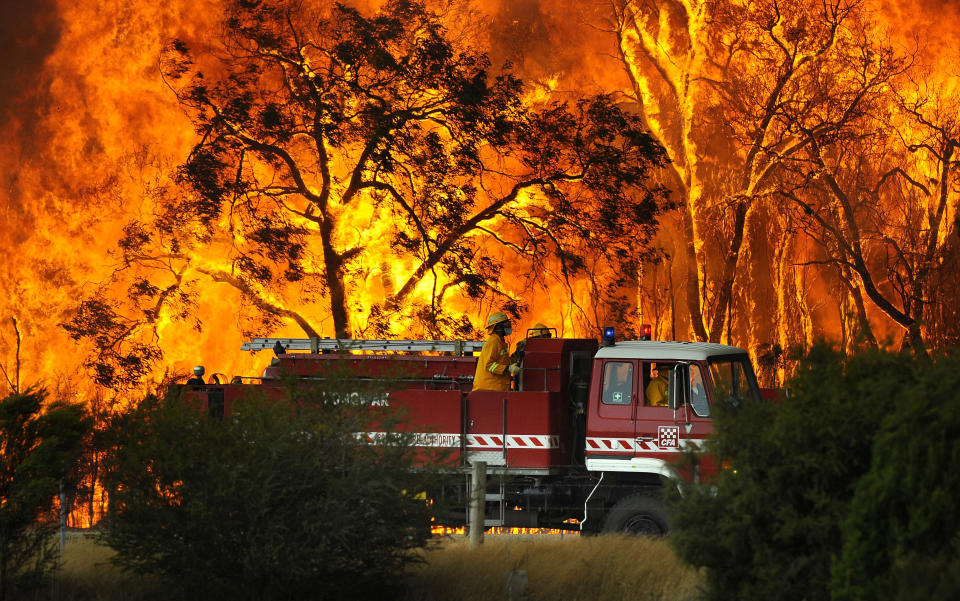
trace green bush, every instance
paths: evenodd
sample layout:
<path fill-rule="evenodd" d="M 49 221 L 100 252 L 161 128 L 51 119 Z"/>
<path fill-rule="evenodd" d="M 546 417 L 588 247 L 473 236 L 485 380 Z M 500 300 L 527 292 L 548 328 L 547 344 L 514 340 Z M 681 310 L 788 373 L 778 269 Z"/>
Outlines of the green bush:
<path fill-rule="evenodd" d="M 171 593 L 186 598 L 233 599 L 325 599 L 376 598 L 395 593 L 403 567 L 417 557 L 412 550 L 423 545 L 429 536 L 429 509 L 419 494 L 429 473 L 410 469 L 413 458 L 411 439 L 390 433 L 371 446 L 355 432 L 391 430 L 387 415 L 374 416 L 361 395 L 338 394 L 327 388 L 323 393 L 289 389 L 282 401 L 247 400 L 221 420 L 211 419 L 173 394 L 162 400 L 149 398 L 129 417 L 119 450 L 109 465 L 107 483 L 113 492 L 110 525 L 103 540 L 116 551 L 119 565 L 168 579 Z"/>
<path fill-rule="evenodd" d="M 903 390 L 894 410 L 883 423 L 875 439 L 872 468 L 858 484 L 849 514 L 844 523 L 844 543 L 841 556 L 834 570 L 834 598 L 840 600 L 871 599 L 923 599 L 934 601 L 960 598 L 960 508 L 957 501 L 960 486 L 960 353 L 923 365 L 915 384 Z"/>
<path fill-rule="evenodd" d="M 730 465 L 714 482 L 685 486 L 673 505 L 674 532 L 671 540 L 679 556 L 694 565 L 707 568 L 707 599 L 788 599 L 825 600 L 830 598 L 831 563 L 843 548 L 842 524 L 846 518 L 859 480 L 871 467 L 874 436 L 883 421 L 915 385 L 923 365 L 907 355 L 870 352 L 848 358 L 825 345 L 819 345 L 802 361 L 797 375 L 789 384 L 791 396 L 781 403 L 747 403 L 741 408 L 718 406 L 715 412 L 716 437 L 711 443 L 711 450 Z"/>
<path fill-rule="evenodd" d="M 58 554 L 55 533 L 58 522 L 54 508 L 62 480 L 70 478 L 80 455 L 84 440 L 91 428 L 89 419 L 81 406 L 60 403 L 46 404 L 46 390 L 39 388 L 8 396 L 0 401 L 0 600 L 19 595 L 37 587 L 56 565 Z"/>

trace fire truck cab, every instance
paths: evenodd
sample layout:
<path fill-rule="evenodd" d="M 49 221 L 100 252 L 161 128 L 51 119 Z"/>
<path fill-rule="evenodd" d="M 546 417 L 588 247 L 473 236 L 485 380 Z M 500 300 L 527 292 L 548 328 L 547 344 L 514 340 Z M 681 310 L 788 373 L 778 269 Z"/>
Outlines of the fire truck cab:
<path fill-rule="evenodd" d="M 509 392 L 471 390 L 481 341 L 345 341 L 318 339 L 256 339 L 244 345 L 245 350 L 274 349 L 277 355 L 259 378 L 234 378 L 231 384 L 186 385 L 187 394 L 205 405 L 212 416 L 225 415 L 253 389 L 276 388 L 293 377 L 316 382 L 334 369 L 367 380 L 400 371 L 404 378 L 390 380 L 390 389 L 380 403 L 403 408 L 406 418 L 403 427 L 413 433 L 418 446 L 447 448 L 455 457 L 434 494 L 450 509 L 442 516 L 449 525 L 465 524 L 470 472 L 474 462 L 483 461 L 489 474 L 485 523 L 490 526 L 665 534 L 670 527 L 662 492 L 678 480 L 708 478 L 717 468 L 707 457 L 688 466 L 682 461 L 685 451 L 697 449 L 712 432 L 711 410 L 719 404 L 760 398 L 760 391 L 746 351 L 719 344 L 657 341 L 606 342 L 602 347 L 596 339 L 532 338 L 527 341 L 520 371 Z M 379 433 L 365 433 L 373 443 Z"/>

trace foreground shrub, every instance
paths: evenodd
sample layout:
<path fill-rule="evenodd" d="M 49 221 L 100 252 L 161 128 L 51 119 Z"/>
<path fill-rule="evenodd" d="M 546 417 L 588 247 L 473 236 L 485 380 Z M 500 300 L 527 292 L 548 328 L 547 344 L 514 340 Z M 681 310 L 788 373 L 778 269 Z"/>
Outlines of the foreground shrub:
<path fill-rule="evenodd" d="M 401 435 L 383 435 L 376 446 L 367 444 L 354 432 L 370 430 L 370 407 L 362 407 L 364 396 L 319 393 L 312 399 L 295 399 L 292 391 L 284 402 L 251 400 L 235 407 L 223 420 L 210 419 L 173 395 L 164 400 L 147 399 L 129 418 L 121 445 L 109 468 L 107 483 L 114 491 L 110 524 L 103 540 L 117 552 L 115 562 L 139 572 L 155 574 L 167 580 L 170 593 L 188 599 L 276 599 L 377 598 L 391 593 L 404 566 L 416 557 L 410 550 L 423 545 L 429 535 L 429 515 L 424 502 L 416 497 L 427 474 L 411 470 L 412 442 Z"/>
<path fill-rule="evenodd" d="M 925 365 L 914 386 L 905 389 L 875 437 L 872 467 L 859 483 L 844 528 L 843 552 L 834 569 L 834 598 L 839 601 L 876 599 L 944 601 L 960 598 L 960 506 L 957 502 L 960 485 L 960 358 L 960 353 Z"/>
<path fill-rule="evenodd" d="M 81 407 L 62 403 L 46 404 L 46 390 L 32 389 L 22 393 L 10 395 L 0 401 L 0 600 L 7 599 L 36 588 L 55 566 L 58 555 L 55 533 L 58 523 L 54 505 L 63 479 L 69 478 L 79 458 L 83 441 L 90 430 L 90 421 Z"/>
<path fill-rule="evenodd" d="M 872 352 L 850 357 L 820 345 L 802 362 L 796 377 L 789 383 L 791 396 L 781 403 L 747 403 L 741 408 L 718 406 L 715 415 L 716 436 L 712 443 L 713 451 L 730 466 L 714 482 L 687 486 L 674 506 L 674 532 L 671 540 L 679 555 L 693 565 L 707 568 L 707 598 L 753 600 L 784 599 L 829 600 L 831 561 L 840 554 L 843 542 L 842 529 L 859 479 L 870 470 L 874 437 L 885 417 L 900 403 L 906 391 L 915 386 L 924 364 L 907 355 Z"/>

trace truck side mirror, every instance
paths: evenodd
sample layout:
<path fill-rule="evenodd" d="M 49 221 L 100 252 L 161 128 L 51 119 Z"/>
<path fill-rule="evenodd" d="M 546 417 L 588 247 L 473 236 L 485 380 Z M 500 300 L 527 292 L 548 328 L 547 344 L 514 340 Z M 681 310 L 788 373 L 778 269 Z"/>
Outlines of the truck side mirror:
<path fill-rule="evenodd" d="M 690 384 L 689 365 L 685 363 L 677 363 L 669 374 L 668 404 L 669 408 L 676 410 L 689 402 L 690 396 Z"/>

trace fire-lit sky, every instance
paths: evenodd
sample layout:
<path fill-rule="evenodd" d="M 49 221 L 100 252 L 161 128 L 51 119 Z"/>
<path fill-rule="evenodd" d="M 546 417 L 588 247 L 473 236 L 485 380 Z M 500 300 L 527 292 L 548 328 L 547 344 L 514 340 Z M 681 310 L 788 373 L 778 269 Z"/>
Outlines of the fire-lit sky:
<path fill-rule="evenodd" d="M 162 2 L 127 0 L 0 0 L 0 245 L 0 361 L 12 375 L 16 341 L 13 318 L 22 336 L 22 383 L 42 380 L 59 392 L 85 391 L 82 363 L 83 353 L 58 325 L 69 318 L 78 298 L 118 269 L 115 247 L 123 223 L 150 213 L 149 189 L 184 159 L 195 137 L 188 120 L 158 73 L 160 49 L 172 38 L 184 39 L 199 48 L 217 27 L 221 7 L 215 0 L 173 0 Z M 616 40 L 607 30 L 608 3 L 571 0 L 502 0 L 471 3 L 485 31 L 476 38 L 485 41 L 495 64 L 510 59 L 526 77 L 549 83 L 559 93 L 579 91 L 629 92 L 629 81 L 617 58 Z M 235 308 L 240 299 L 224 284 L 210 284 L 198 302 L 202 331 L 191 327 L 193 322 L 164 325 L 159 332 L 167 366 L 182 372 L 199 361 L 225 373 L 253 373 L 265 358 L 243 355 Z M 955 59 L 960 3 L 955 0 L 877 1 L 876 8 L 905 46 L 920 38 L 930 63 Z M 527 300 L 537 309 L 526 321 L 545 320 L 574 332 L 561 310 L 551 307 L 546 292 Z M 301 335 L 294 326 L 262 335 Z M 317 324 L 324 328 L 325 316 L 314 315 Z M 471 316 L 478 325 L 482 314 Z"/>

